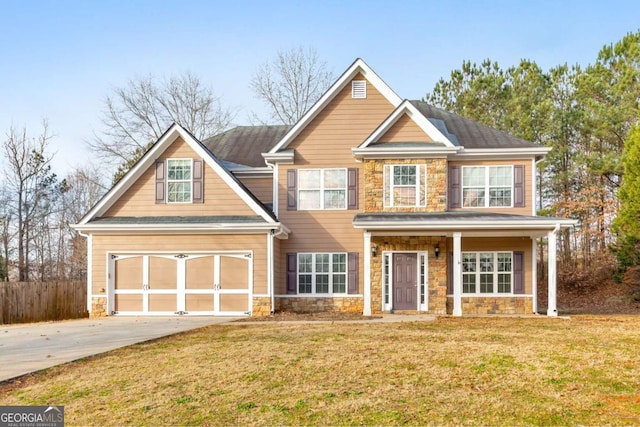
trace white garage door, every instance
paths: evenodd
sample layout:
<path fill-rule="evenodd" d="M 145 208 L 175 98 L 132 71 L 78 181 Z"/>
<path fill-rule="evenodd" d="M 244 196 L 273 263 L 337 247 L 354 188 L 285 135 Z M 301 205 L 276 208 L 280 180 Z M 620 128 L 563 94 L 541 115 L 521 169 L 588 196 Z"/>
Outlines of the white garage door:
<path fill-rule="evenodd" d="M 110 256 L 110 313 L 117 315 L 140 315 L 144 314 L 169 315 L 175 314 L 208 315 L 245 315 L 251 312 L 251 279 L 252 273 L 251 252 L 244 253 L 188 254 L 114 254 Z"/>

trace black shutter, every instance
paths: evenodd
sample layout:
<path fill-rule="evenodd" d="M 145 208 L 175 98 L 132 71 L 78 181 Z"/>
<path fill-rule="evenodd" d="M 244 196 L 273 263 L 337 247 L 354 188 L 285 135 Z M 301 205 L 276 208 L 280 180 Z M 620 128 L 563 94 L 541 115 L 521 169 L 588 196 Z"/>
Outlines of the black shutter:
<path fill-rule="evenodd" d="M 525 165 L 514 165 L 514 207 L 526 207 L 525 196 Z"/>
<path fill-rule="evenodd" d="M 165 168 L 165 160 L 156 160 L 155 165 L 155 203 L 160 204 L 166 202 L 165 197 L 165 175 L 166 177 Z"/>
<path fill-rule="evenodd" d="M 287 210 L 297 210 L 297 174 L 295 169 L 289 169 L 287 172 Z"/>
<path fill-rule="evenodd" d="M 358 259 L 358 252 L 349 252 L 348 255 L 348 294 L 358 294 L 359 289 L 358 274 L 359 270 Z"/>
<path fill-rule="evenodd" d="M 449 169 L 448 197 L 449 201 L 449 208 L 461 208 L 461 170 L 460 166 L 450 166 Z"/>
<path fill-rule="evenodd" d="M 297 294 L 297 253 L 287 253 L 286 258 L 287 256 L 287 294 Z"/>
<path fill-rule="evenodd" d="M 358 208 L 358 169 L 354 168 L 349 168 L 347 172 L 347 176 L 348 186 L 347 191 L 348 209 L 353 210 Z"/>
<path fill-rule="evenodd" d="M 524 277 L 524 252 L 520 251 L 513 252 L 513 275 L 514 279 L 513 294 L 525 294 Z"/>
<path fill-rule="evenodd" d="M 453 294 L 453 276 L 454 272 L 453 263 L 453 252 L 449 252 L 448 256 L 447 277 L 447 294 L 449 295 Z"/>
<path fill-rule="evenodd" d="M 192 199 L 193 203 L 203 203 L 204 199 L 203 185 L 204 179 L 203 175 L 204 173 L 202 160 L 193 160 L 193 190 Z"/>

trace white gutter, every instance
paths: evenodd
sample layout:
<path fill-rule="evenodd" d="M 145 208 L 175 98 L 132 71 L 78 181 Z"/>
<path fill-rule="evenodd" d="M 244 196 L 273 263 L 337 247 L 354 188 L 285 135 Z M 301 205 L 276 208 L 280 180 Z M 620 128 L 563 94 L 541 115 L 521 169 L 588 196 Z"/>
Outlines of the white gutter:
<path fill-rule="evenodd" d="M 552 221 L 530 221 L 514 220 L 493 222 L 487 221 L 432 221 L 427 219 L 422 221 L 403 221 L 399 222 L 379 221 L 365 221 L 353 223 L 354 228 L 367 229 L 403 230 L 407 229 L 436 230 L 479 229 L 477 230 L 489 229 L 548 229 L 553 226 L 571 227 L 577 224 L 577 220 L 571 220 L 567 219 L 559 221 L 556 219 Z"/>
<path fill-rule="evenodd" d="M 96 224 L 94 225 L 90 224 L 74 224 L 70 226 L 77 231 L 110 231 L 125 230 L 148 231 L 191 231 L 195 230 L 200 231 L 240 231 L 244 230 L 259 231 L 267 231 L 281 228 L 281 224 L 277 223 L 268 224 L 260 223 L 228 223 L 182 224 L 178 226 L 173 224 L 162 225 L 156 224 Z"/>

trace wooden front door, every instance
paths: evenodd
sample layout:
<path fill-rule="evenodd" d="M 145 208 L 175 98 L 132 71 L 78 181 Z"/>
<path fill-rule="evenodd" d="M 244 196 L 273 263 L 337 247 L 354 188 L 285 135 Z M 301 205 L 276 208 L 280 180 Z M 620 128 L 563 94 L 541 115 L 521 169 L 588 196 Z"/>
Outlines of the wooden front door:
<path fill-rule="evenodd" d="M 393 310 L 417 310 L 417 254 L 411 253 L 395 253 L 393 257 Z"/>

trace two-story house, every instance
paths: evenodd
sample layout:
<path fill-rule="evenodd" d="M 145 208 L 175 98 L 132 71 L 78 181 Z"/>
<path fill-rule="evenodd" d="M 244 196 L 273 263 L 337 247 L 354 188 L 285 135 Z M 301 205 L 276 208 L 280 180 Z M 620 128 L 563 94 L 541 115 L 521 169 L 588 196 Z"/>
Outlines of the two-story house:
<path fill-rule="evenodd" d="M 555 235 L 560 228 L 575 225 L 573 220 L 535 216 L 536 164 L 550 150 L 418 101 L 402 100 L 359 58 L 345 71 L 313 107 L 293 126 L 238 127 L 201 142 L 174 123 L 122 180 L 74 227 L 88 238 L 88 307 L 92 316 L 130 314 L 265 315 L 277 310 L 313 311 L 336 310 L 373 314 L 387 312 L 424 312 L 438 314 L 524 314 L 537 312 L 536 289 L 537 238 L 549 237 L 548 315 L 556 315 Z"/>

